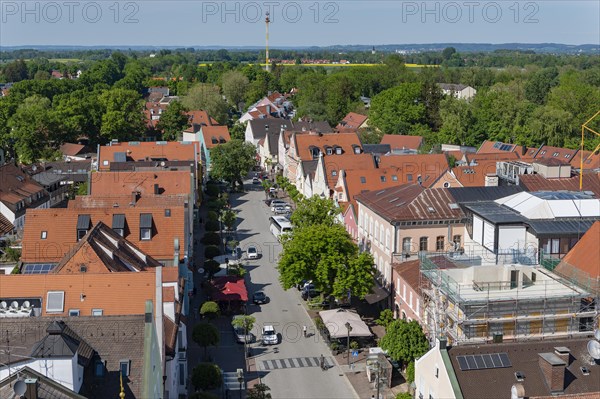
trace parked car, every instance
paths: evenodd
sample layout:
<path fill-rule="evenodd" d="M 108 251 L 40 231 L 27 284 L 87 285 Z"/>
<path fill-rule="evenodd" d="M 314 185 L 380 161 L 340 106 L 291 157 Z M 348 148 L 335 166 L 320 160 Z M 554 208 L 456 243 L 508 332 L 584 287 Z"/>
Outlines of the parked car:
<path fill-rule="evenodd" d="M 281 200 L 276 201 L 278 202 L 272 202 L 271 205 L 271 210 L 274 211 L 274 208 L 279 207 L 281 207 L 285 209 L 286 206 L 288 206 L 290 205 L 286 203 Z"/>
<path fill-rule="evenodd" d="M 254 341 L 254 335 L 250 332 L 249 331 L 246 335 L 243 328 L 239 328 L 233 327 L 234 333 L 235 338 L 237 343 L 250 343 Z M 238 315 L 234 316 L 233 315 L 233 320 L 243 317 L 244 316 Z"/>
<path fill-rule="evenodd" d="M 259 255 L 256 247 L 253 246 L 249 246 L 247 249 L 247 258 L 250 259 L 258 259 L 259 257 Z"/>
<path fill-rule="evenodd" d="M 279 206 L 277 206 L 272 208 L 273 213 L 279 215 L 287 214 L 289 212 L 285 207 Z"/>
<path fill-rule="evenodd" d="M 268 302 L 268 298 L 264 292 L 260 291 L 253 293 L 253 303 L 256 304 L 265 304 Z"/>
<path fill-rule="evenodd" d="M 273 326 L 271 325 L 265 325 L 262 329 L 262 341 L 264 345 L 274 345 L 278 344 L 278 337 L 276 332 Z"/>
<path fill-rule="evenodd" d="M 269 189 L 269 193 L 274 194 L 277 192 L 277 188 L 273 187 L 270 187 Z"/>
<path fill-rule="evenodd" d="M 284 200 L 280 199 L 271 199 L 269 203 L 270 208 L 271 207 L 282 204 L 286 204 Z"/>
<path fill-rule="evenodd" d="M 260 179 L 257 177 L 253 177 L 252 182 L 254 184 L 260 184 Z"/>

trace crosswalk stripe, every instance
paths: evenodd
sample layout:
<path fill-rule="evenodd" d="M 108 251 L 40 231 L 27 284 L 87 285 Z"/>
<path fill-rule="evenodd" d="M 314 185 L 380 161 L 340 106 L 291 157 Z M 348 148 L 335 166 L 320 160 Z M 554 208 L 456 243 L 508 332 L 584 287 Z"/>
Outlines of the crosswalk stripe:
<path fill-rule="evenodd" d="M 298 361 L 299 367 L 304 367 L 304 363 L 303 365 L 302 360 L 301 358 L 296 358 L 297 363 Z"/>
<path fill-rule="evenodd" d="M 292 368 L 315 367 L 320 366 L 320 357 L 305 357 L 301 358 L 289 358 L 277 359 L 265 360 L 258 363 L 261 365 L 262 370 L 270 370 Z M 324 357 L 324 361 L 325 365 L 329 368 L 334 366 L 333 358 L 329 357 Z"/>

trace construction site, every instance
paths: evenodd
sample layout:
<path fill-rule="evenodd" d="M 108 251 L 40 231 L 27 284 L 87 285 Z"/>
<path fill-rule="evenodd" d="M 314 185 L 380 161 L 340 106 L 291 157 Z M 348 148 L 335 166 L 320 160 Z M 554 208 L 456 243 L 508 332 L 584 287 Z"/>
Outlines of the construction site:
<path fill-rule="evenodd" d="M 559 261 L 545 261 L 538 265 L 507 264 L 491 265 L 474 265 L 470 262 L 453 260 L 451 254 L 439 253 L 421 253 L 420 258 L 420 287 L 424 305 L 424 329 L 430 340 L 445 336 L 450 344 L 456 345 L 492 342 L 536 340 L 554 338 L 584 337 L 592 334 L 597 323 L 599 290 L 597 285 L 581 276 L 574 278 L 553 271 Z"/>

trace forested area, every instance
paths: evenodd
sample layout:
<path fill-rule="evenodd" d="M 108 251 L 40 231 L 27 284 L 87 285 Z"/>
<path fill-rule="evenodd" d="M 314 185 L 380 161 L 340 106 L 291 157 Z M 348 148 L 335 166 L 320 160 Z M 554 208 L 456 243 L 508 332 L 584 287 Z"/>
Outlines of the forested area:
<path fill-rule="evenodd" d="M 274 65 L 269 73 L 258 65 L 239 62 L 232 55 L 237 53 L 220 50 L 210 53 L 222 61 L 207 63 L 208 52 L 160 50 L 153 58 L 136 53 L 89 51 L 70 55 L 94 54 L 102 59 L 58 63 L 45 58 L 12 61 L 0 66 L 0 82 L 14 82 L 8 96 L 0 98 L 0 146 L 24 163 L 52 156 L 60 144 L 86 137 L 92 145 L 113 139 L 126 140 L 138 139 L 148 131 L 142 113 L 144 106 L 142 95 L 147 87 L 168 84 L 172 95 L 180 96 L 182 107 L 164 121 L 165 138 L 171 139 L 185 121 L 179 114 L 184 109 L 205 109 L 217 120 L 232 127 L 243 110 L 271 91 L 286 92 L 295 87 L 298 92 L 293 99 L 298 117 L 325 120 L 334 126 L 350 111 L 368 114 L 371 128 L 361 133 L 364 142 L 377 142 L 382 133 L 424 135 L 430 145 L 445 143 L 479 145 L 484 138 L 530 146 L 545 144 L 575 148 L 580 144 L 580 126 L 600 108 L 600 59 L 591 55 L 555 55 L 509 52 L 497 52 L 486 54 L 460 54 L 450 47 L 442 52 L 408 55 L 404 58 L 388 53 L 379 65 L 336 68 Z M 471 102 L 444 96 L 436 83 L 468 84 L 478 90 Z M 413 57 L 438 57 L 442 67 L 406 68 L 405 62 L 414 61 Z M 79 70 L 84 71 L 79 79 L 51 79 L 52 69 L 73 75 Z M 372 98 L 370 109 L 365 109 L 361 96 Z M 591 139 L 586 143 L 591 149 L 598 143 Z M 293 52 L 288 55 L 297 58 L 307 55 Z M 365 58 L 382 55 L 363 52 Z"/>

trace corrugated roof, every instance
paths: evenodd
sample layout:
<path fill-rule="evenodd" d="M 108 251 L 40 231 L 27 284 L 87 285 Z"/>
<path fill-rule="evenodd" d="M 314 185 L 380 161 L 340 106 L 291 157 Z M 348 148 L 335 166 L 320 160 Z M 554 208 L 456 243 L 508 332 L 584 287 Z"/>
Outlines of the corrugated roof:
<path fill-rule="evenodd" d="M 491 186 L 489 187 L 470 187 L 448 188 L 449 191 L 457 203 L 473 202 L 478 201 L 491 201 L 523 191 L 523 187 L 519 186 Z"/>
<path fill-rule="evenodd" d="M 519 175 L 519 185 L 523 186 L 528 191 L 540 191 L 544 190 L 551 191 L 579 191 L 580 180 L 580 176 L 575 176 L 568 178 L 564 178 L 548 179 L 539 174 L 532 174 L 528 175 Z M 583 191 L 591 191 L 600 199 L 600 177 L 598 174 L 588 173 L 584 173 L 582 180 L 582 187 Z"/>

